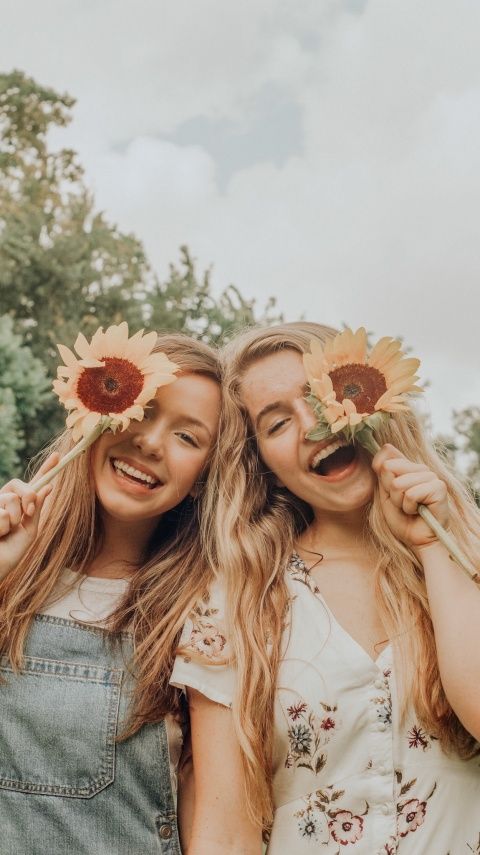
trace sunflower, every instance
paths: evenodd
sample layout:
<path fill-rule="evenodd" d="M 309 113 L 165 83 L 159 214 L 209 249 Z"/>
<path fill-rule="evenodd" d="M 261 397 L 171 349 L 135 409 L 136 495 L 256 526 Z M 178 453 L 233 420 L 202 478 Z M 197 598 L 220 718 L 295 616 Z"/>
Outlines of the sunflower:
<path fill-rule="evenodd" d="M 303 359 L 310 390 L 307 400 L 312 407 L 317 418 L 317 424 L 307 435 L 308 440 L 319 441 L 339 433 L 348 441 L 356 441 L 375 455 L 381 449 L 375 437 L 375 430 L 395 412 L 408 410 L 408 395 L 423 391 L 416 383 L 418 379 L 416 373 L 420 363 L 417 358 L 407 358 L 401 348 L 401 342 L 390 337 L 384 337 L 369 351 L 366 331 L 362 326 L 355 333 L 348 328 L 323 344 L 316 338 L 310 341 L 311 352 L 304 354 Z M 419 503 L 418 513 L 446 547 L 450 555 L 475 583 L 480 585 L 480 575 L 449 532 L 440 524 L 428 507 Z"/>
<path fill-rule="evenodd" d="M 326 432 L 337 433 L 344 430 L 351 438 L 366 426 L 374 427 L 378 422 L 377 414 L 387 414 L 408 409 L 407 395 L 422 390 L 414 383 L 419 379 L 415 374 L 421 362 L 415 358 L 407 358 L 401 349 L 401 341 L 388 337 L 381 338 L 369 353 L 366 330 L 362 327 L 354 333 L 348 328 L 323 345 L 316 338 L 310 341 L 311 352 L 304 355 L 304 363 L 311 391 L 310 400 Z"/>
<path fill-rule="evenodd" d="M 57 370 L 58 379 L 54 381 L 53 387 L 60 400 L 69 412 L 66 422 L 71 431 L 75 441 L 87 436 L 101 424 L 113 430 L 125 430 L 132 419 L 143 420 L 145 405 L 154 398 L 158 387 L 174 382 L 178 367 L 163 352 L 153 352 L 158 337 L 155 332 L 144 334 L 142 329 L 129 339 L 128 324 L 124 322 L 110 327 L 104 332 L 101 327 L 94 333 L 90 344 L 82 333 L 78 335 L 74 347 L 79 358 L 66 346 L 59 344 L 58 348 L 64 363 Z"/>

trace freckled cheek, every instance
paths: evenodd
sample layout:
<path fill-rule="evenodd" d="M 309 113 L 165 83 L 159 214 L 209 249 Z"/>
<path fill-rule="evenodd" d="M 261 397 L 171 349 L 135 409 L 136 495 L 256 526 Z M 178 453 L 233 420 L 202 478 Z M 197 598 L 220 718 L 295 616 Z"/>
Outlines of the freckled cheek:
<path fill-rule="evenodd" d="M 171 455 L 169 467 L 176 482 L 187 493 L 192 489 L 204 466 L 206 455 L 185 453 L 183 450 L 176 450 L 176 453 Z"/>
<path fill-rule="evenodd" d="M 287 444 L 277 443 L 275 449 L 267 447 L 261 456 L 266 468 L 281 480 L 290 480 L 298 474 L 298 462 L 296 456 L 292 454 Z"/>

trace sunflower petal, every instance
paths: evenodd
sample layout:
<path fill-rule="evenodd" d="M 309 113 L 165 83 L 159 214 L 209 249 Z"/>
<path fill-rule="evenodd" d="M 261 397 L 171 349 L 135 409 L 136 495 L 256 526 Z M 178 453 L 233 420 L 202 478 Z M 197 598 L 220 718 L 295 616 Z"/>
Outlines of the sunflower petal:
<path fill-rule="evenodd" d="M 57 348 L 59 351 L 60 355 L 64 362 L 67 367 L 71 368 L 75 368 L 79 362 L 73 353 L 69 348 L 62 344 L 57 344 Z"/>
<path fill-rule="evenodd" d="M 367 359 L 367 335 L 365 327 L 361 327 L 354 333 L 353 337 L 352 362 L 360 364 L 365 364 Z"/>
<path fill-rule="evenodd" d="M 172 362 L 164 353 L 156 352 L 144 359 L 141 369 L 144 374 L 149 374 L 155 372 L 159 372 L 164 375 L 169 373 L 173 373 L 179 370 L 179 366 Z"/>
<path fill-rule="evenodd" d="M 102 414 L 98 412 L 88 412 L 88 413 L 83 420 L 83 435 L 86 436 L 96 427 L 102 418 Z"/>
<path fill-rule="evenodd" d="M 69 378 L 69 379 L 73 377 L 78 373 L 77 369 L 67 367 L 67 366 L 62 365 L 57 367 L 57 376 L 58 378 L 62 377 Z"/>
<path fill-rule="evenodd" d="M 75 351 L 77 352 L 81 359 L 89 360 L 92 356 L 89 343 L 83 334 L 79 333 L 76 340 L 74 347 Z"/>
<path fill-rule="evenodd" d="M 105 335 L 102 327 L 99 327 L 94 334 L 91 340 L 90 345 L 91 358 L 93 359 L 102 360 L 104 355 L 104 343 Z"/>
<path fill-rule="evenodd" d="M 337 421 L 335 423 L 331 424 L 331 429 L 332 433 L 336 433 L 343 429 L 348 423 L 348 417 L 345 416 Z"/>
<path fill-rule="evenodd" d="M 108 327 L 104 334 L 103 347 L 103 357 L 115 357 L 123 358 L 125 353 L 125 349 L 127 345 L 128 337 L 128 325 L 125 321 L 120 324 Z"/>
<path fill-rule="evenodd" d="M 154 382 L 153 384 L 145 385 L 143 389 L 137 397 L 134 403 L 139 406 L 144 407 L 151 401 L 155 398 L 158 387 Z"/>
<path fill-rule="evenodd" d="M 414 375 L 420 364 L 420 360 L 412 358 L 410 359 L 404 359 L 391 367 L 384 368 L 384 374 L 386 378 L 387 384 L 390 384 L 404 376 Z"/>
<path fill-rule="evenodd" d="M 146 334 L 141 338 L 137 339 L 133 338 L 129 340 L 125 353 L 125 357 L 132 360 L 143 370 L 144 366 L 144 362 L 151 354 L 153 349 L 156 345 L 158 338 L 157 333 L 153 331 Z M 156 355 L 166 358 L 164 354 L 158 353 Z"/>
<path fill-rule="evenodd" d="M 99 368 L 104 367 L 105 363 L 104 361 L 100 361 L 93 358 L 83 359 L 79 360 L 78 365 L 82 368 Z"/>
<path fill-rule="evenodd" d="M 313 379 L 310 384 L 313 394 L 321 400 L 324 401 L 332 396 L 335 397 L 333 386 L 330 376 L 327 374 L 323 374 L 319 379 Z"/>
<path fill-rule="evenodd" d="M 123 413 L 120 414 L 116 413 L 117 414 L 110 414 L 111 422 L 111 428 L 115 434 L 118 428 L 122 432 L 128 428 L 130 423 L 130 419 Z"/>
<path fill-rule="evenodd" d="M 313 378 L 318 377 L 322 373 L 321 368 L 319 363 L 311 353 L 304 353 L 303 356 L 303 363 L 306 375 L 309 382 L 311 383 Z"/>
<path fill-rule="evenodd" d="M 401 343 L 399 340 L 389 337 L 385 337 L 380 339 L 373 348 L 368 358 L 368 364 L 381 370 L 384 362 L 389 360 L 394 354 L 398 354 L 401 348 Z"/>
<path fill-rule="evenodd" d="M 63 400 L 62 401 L 62 402 L 65 408 L 69 410 L 72 409 L 77 409 L 79 404 L 79 400 L 76 398 L 71 398 Z"/>
<path fill-rule="evenodd" d="M 133 405 L 123 411 L 122 415 L 130 419 L 134 419 L 139 421 L 143 420 L 144 416 L 144 407 L 137 405 Z"/>
<path fill-rule="evenodd" d="M 74 426 L 78 420 L 83 418 L 87 415 L 88 411 L 86 410 L 73 410 L 67 417 L 66 421 L 66 425 L 69 429 Z"/>
<path fill-rule="evenodd" d="M 350 426 L 355 426 L 359 424 L 363 421 L 364 417 L 364 414 L 356 413 L 357 412 L 350 414 L 348 421 Z"/>
<path fill-rule="evenodd" d="M 351 399 L 346 398 L 342 401 L 342 405 L 344 409 L 346 415 L 349 416 L 357 412 L 357 410 L 355 404 Z"/>

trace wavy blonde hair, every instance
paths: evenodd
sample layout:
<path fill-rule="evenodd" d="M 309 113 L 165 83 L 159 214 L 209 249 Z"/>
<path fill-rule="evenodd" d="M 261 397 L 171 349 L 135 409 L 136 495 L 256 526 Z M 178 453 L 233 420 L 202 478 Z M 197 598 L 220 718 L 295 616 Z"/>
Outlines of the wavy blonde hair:
<path fill-rule="evenodd" d="M 210 533 L 216 542 L 211 556 L 226 581 L 227 620 L 231 629 L 232 649 L 238 675 L 237 691 L 233 711 L 242 754 L 247 799 L 252 818 L 259 823 L 270 824 L 273 816 L 271 784 L 275 685 L 282 652 L 282 636 L 289 602 L 284 571 L 296 539 L 314 518 L 310 507 L 279 485 L 263 465 L 241 395 L 241 382 L 247 368 L 265 356 L 286 348 L 303 354 L 313 336 L 323 342 L 337 332 L 329 327 L 301 322 L 250 330 L 239 335 L 224 348 L 224 411 L 220 428 L 219 462 L 215 472 L 216 510 Z M 376 489 L 369 510 L 367 531 L 380 556 L 376 572 L 376 593 L 380 614 L 389 637 L 394 641 L 402 685 L 406 688 L 403 709 L 412 704 L 423 727 L 439 739 L 444 750 L 457 752 L 460 757 L 468 758 L 476 751 L 476 742 L 457 718 L 446 697 L 440 680 L 432 623 L 423 572 L 413 553 L 393 536 L 384 519 Z M 451 507 L 451 529 L 473 561 L 477 557 L 480 543 L 480 516 L 471 496 L 427 440 L 418 417 L 412 412 L 395 414 L 378 434 L 379 443 L 391 442 L 411 460 L 426 464 L 448 484 Z"/>
<path fill-rule="evenodd" d="M 121 738 L 126 738 L 146 723 L 160 720 L 168 712 L 178 712 L 180 694 L 168 684 L 181 629 L 195 601 L 201 598 L 210 581 L 210 570 L 203 546 L 202 528 L 205 518 L 203 510 L 209 492 L 205 488 L 215 443 L 197 485 L 196 498 L 185 498 L 178 506 L 163 515 L 132 578 L 124 599 L 109 619 L 107 628 L 114 639 L 127 630 L 133 633 L 134 649 L 135 689 L 130 720 Z M 102 538 L 102 523 L 90 473 L 90 452 L 76 459 L 56 477 L 53 489 L 45 504 L 41 517 L 39 535 L 20 563 L 0 584 L 0 652 L 7 655 L 15 669 L 21 669 L 25 641 L 35 615 L 49 599 L 66 567 L 74 567 L 81 573 L 86 570 L 101 546 Z M 220 384 L 220 364 L 215 351 L 207 345 L 182 334 L 160 334 L 155 350 L 160 350 L 181 367 L 182 372 L 208 377 Z M 55 449 L 63 456 L 73 445 L 71 431 L 67 430 L 42 455 L 42 460 Z"/>

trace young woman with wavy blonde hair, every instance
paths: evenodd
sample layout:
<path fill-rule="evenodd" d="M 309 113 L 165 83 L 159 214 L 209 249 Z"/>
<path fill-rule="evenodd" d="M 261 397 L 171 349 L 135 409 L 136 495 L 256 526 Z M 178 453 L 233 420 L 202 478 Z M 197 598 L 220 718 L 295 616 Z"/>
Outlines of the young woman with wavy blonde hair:
<path fill-rule="evenodd" d="M 197 798 L 190 855 L 261 852 L 260 827 L 268 828 L 268 855 L 338 854 L 346 848 L 356 855 L 427 855 L 479 851 L 480 841 L 480 593 L 454 563 L 416 511 L 422 502 L 458 539 L 473 563 L 480 557 L 480 514 L 466 490 L 429 442 L 415 412 L 395 413 L 376 435 L 382 449 L 374 458 L 357 446 L 345 448 L 330 439 L 318 442 L 306 438 L 317 420 L 305 397 L 306 378 L 302 358 L 314 336 L 324 343 L 336 331 L 313 323 L 295 323 L 241 333 L 224 351 L 224 412 L 215 487 L 217 498 L 211 552 L 219 573 L 208 602 L 199 603 L 186 625 L 172 678 L 174 684 L 187 686 L 190 701 Z"/>
<path fill-rule="evenodd" d="M 160 387 L 141 421 L 132 421 L 126 431 L 103 433 L 82 457 L 78 457 L 54 479 L 53 485 L 36 495 L 29 484 L 12 480 L 0 492 L 0 789 L 1 851 L 3 855 L 62 855 L 70 851 L 76 855 L 130 855 L 134 853 L 180 855 L 176 816 L 176 780 L 186 722 L 178 691 L 168 684 L 182 626 L 211 575 L 202 542 L 209 465 L 216 441 L 220 404 L 220 366 L 216 353 L 207 345 L 180 334 L 160 334 L 156 347 L 180 368 L 174 383 Z M 41 470 L 47 470 L 74 445 L 70 429 L 51 447 L 55 450 Z"/>

